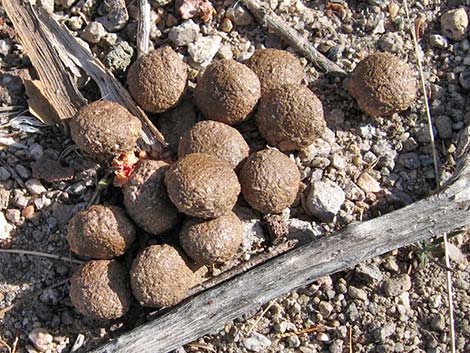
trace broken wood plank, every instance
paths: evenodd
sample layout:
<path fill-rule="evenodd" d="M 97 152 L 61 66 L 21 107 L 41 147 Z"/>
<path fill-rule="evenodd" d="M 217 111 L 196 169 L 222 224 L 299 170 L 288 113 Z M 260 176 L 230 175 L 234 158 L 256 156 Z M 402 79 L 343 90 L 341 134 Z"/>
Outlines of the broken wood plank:
<path fill-rule="evenodd" d="M 23 0 L 3 0 L 3 5 L 7 13 L 19 35 L 21 42 L 26 43 L 25 50 L 37 71 L 44 72 L 40 77 L 42 93 L 56 111 L 61 119 L 71 118 L 86 102 L 72 79 L 72 75 L 79 76 L 81 69 L 96 82 L 104 99 L 120 103 L 141 120 L 143 126 L 141 135 L 143 142 L 139 144 L 142 149 L 162 151 L 166 144 L 163 136 L 148 118 L 144 111 L 136 104 L 129 93 L 110 71 L 85 48 L 76 39 L 66 28 L 58 23 L 43 8 L 33 8 L 31 4 Z M 50 76 L 52 71 L 54 80 Z M 62 83 L 56 81 L 64 79 Z"/>
<path fill-rule="evenodd" d="M 276 34 L 284 40 L 297 51 L 308 59 L 318 69 L 326 73 L 332 73 L 342 75 L 346 75 L 346 72 L 335 63 L 330 60 L 322 54 L 309 42 L 307 38 L 303 38 L 298 32 L 272 10 L 267 3 L 259 0 L 244 0 L 242 1 L 249 10 L 256 18 L 260 24 L 267 27 L 271 31 Z"/>
<path fill-rule="evenodd" d="M 304 286 L 321 277 L 350 268 L 363 261 L 402 247 L 468 226 L 470 222 L 470 147 L 467 142 L 464 156 L 461 161 L 459 170 L 450 184 L 439 193 L 401 209 L 363 223 L 348 226 L 337 234 L 314 241 L 298 247 L 217 286 L 188 299 L 181 304 L 151 321 L 115 339 L 91 353 L 143 353 L 168 352 L 196 339 L 203 335 L 216 332 L 226 323 L 256 309 L 271 300 L 297 288 Z"/>
<path fill-rule="evenodd" d="M 40 119 L 49 124 L 55 124 L 76 114 L 79 109 L 86 104 L 86 101 L 75 85 L 62 60 L 59 53 L 49 44 L 50 37 L 48 33 L 41 24 L 34 12 L 30 3 L 20 2 L 16 0 L 6 0 L 2 2 L 4 8 L 12 22 L 21 43 L 37 73 L 40 81 L 27 81 L 31 92 L 40 93 L 45 99 L 38 99 L 39 96 L 34 96 L 35 100 L 29 102 L 32 106 L 32 110 L 38 114 L 49 112 L 48 115 L 36 116 Z"/>

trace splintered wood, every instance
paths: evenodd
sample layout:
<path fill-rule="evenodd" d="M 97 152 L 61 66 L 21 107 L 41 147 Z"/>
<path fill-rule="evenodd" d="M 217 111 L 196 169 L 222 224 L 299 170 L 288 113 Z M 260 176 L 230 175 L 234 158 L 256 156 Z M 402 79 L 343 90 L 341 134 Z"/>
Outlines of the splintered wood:
<path fill-rule="evenodd" d="M 54 124 L 71 117 L 87 102 L 78 89 L 76 79 L 82 75 L 82 71 L 91 77 L 97 84 L 104 99 L 117 102 L 128 108 L 130 112 L 141 120 L 143 127 L 141 135 L 142 141 L 140 148 L 161 151 L 165 144 L 163 136 L 133 100 L 129 93 L 115 77 L 86 49 L 77 41 L 67 29 L 57 23 L 47 12 L 40 8 L 33 8 L 31 4 L 23 0 L 3 0 L 3 5 L 18 34 L 20 40 L 25 50 L 38 74 L 39 80 L 25 83 L 29 99 L 30 111 L 44 122 L 50 124 Z"/>

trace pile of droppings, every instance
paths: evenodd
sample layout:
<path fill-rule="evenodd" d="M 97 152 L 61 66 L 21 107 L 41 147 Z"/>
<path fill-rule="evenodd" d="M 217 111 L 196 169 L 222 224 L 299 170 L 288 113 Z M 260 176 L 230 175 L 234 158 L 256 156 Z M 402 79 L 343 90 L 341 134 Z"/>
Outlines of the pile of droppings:
<path fill-rule="evenodd" d="M 310 353 L 323 351 L 340 352 L 347 349 L 351 331 L 354 351 L 381 352 L 444 352 L 448 338 L 446 303 L 444 292 L 445 272 L 435 265 L 419 266 L 416 251 L 404 249 L 320 281 L 277 300 L 251 334 L 246 334 L 256 318 L 229 324 L 217 335 L 205 337 L 179 351 L 202 352 L 201 345 L 220 352 L 273 351 Z M 407 110 L 385 117 L 372 118 L 363 112 L 347 90 L 351 85 L 318 73 L 305 59 L 300 58 L 305 77 L 291 75 L 293 85 L 306 84 L 322 103 L 326 126 L 318 138 L 299 149 L 277 146 L 298 167 L 301 193 L 281 215 L 293 237 L 299 234 L 315 237 L 354 222 L 374 217 L 411 203 L 428 194 L 434 187 L 434 176 L 428 132 L 420 92 Z M 60 155 L 64 148 L 72 143 L 56 128 L 38 128 L 39 134 L 3 125 L 11 119 L 1 115 L 0 128 L 13 133 L 18 145 L 2 148 L 0 154 L 0 244 L 14 248 L 30 249 L 67 256 L 69 248 L 66 236 L 69 219 L 86 208 L 103 176 L 101 169 L 90 160 L 73 153 Z M 154 117 L 157 127 L 178 123 L 178 136 L 184 136 L 201 117 L 199 103 L 190 99 L 206 67 L 221 59 L 244 63 L 260 77 L 260 87 L 244 87 L 252 98 L 269 87 L 250 63 L 254 51 L 265 47 L 290 50 L 277 36 L 262 29 L 246 9 L 237 2 L 207 2 L 196 17 L 190 19 L 189 0 L 178 4 L 161 0 L 152 2 L 151 44 L 157 49 L 169 44 L 187 70 L 187 85 L 182 85 L 163 103 L 176 108 Z M 44 289 L 70 277 L 76 268 L 67 263 L 34 257 L 0 254 L 0 307 L 7 307 L 25 297 L 24 303 L 2 315 L 2 339 L 12 342 L 17 335 L 26 351 L 68 352 L 82 333 L 86 336 L 85 350 L 97 345 L 102 337 L 111 337 L 142 322 L 146 312 L 134 303 L 129 315 L 110 324 L 85 318 L 74 309 L 68 296 L 69 284 Z M 416 78 L 413 50 L 402 5 L 395 2 L 370 1 L 351 6 L 344 2 L 331 3 L 284 0 L 269 2 L 270 6 L 322 52 L 348 72 L 353 72 L 359 62 L 375 51 L 389 52 L 407 62 Z M 420 42 L 424 52 L 424 66 L 434 121 L 442 181 L 451 177 L 460 150 L 459 137 L 469 120 L 466 104 L 467 91 L 470 87 L 468 68 L 470 62 L 467 12 L 459 1 L 443 4 L 422 1 L 411 4 L 411 15 L 425 25 Z M 109 0 L 100 4 L 93 0 L 47 2 L 68 28 L 124 82 L 135 59 L 136 6 Z M 21 80 L 30 65 L 20 46 L 9 34 L 7 20 L 0 38 L 1 69 L 8 72 L 0 78 L 0 101 L 4 107 L 24 103 Z M 462 303 L 468 302 L 468 243 L 463 235 L 454 242 L 462 251 L 454 250 L 456 316 L 459 349 L 463 350 L 469 339 L 468 309 Z M 237 205 L 235 210 L 243 229 L 243 238 L 235 262 L 244 260 L 270 246 L 264 217 L 248 202 Z M 255 104 L 247 101 L 243 107 L 229 108 L 235 114 L 227 122 L 247 120 L 232 127 L 240 133 L 252 152 L 265 149 L 267 136 L 256 128 L 257 115 L 248 118 Z M 167 220 L 166 230 L 142 227 L 147 233 L 128 250 L 133 256 L 141 245 L 156 246 L 160 241 L 152 235 L 164 233 L 180 221 L 177 210 L 167 211 L 168 197 L 161 206 Z M 115 188 L 108 188 L 100 197 L 108 205 L 124 204 Z M 127 192 L 129 202 L 139 197 L 154 205 L 143 188 L 137 187 Z M 316 325 L 332 327 L 322 332 L 278 336 Z M 247 155 L 242 145 L 238 156 L 227 157 L 232 168 Z M 145 169 L 166 169 L 163 161 L 160 166 L 142 167 L 142 180 L 148 179 Z M 164 178 L 158 175 L 152 182 L 163 191 Z M 122 262 L 129 270 L 132 258 L 125 255 Z M 208 6 L 213 6 L 217 12 L 210 19 Z M 167 129 L 168 139 L 175 139 L 172 129 Z M 210 149 L 190 151 L 211 154 Z M 173 142 L 173 151 L 176 156 L 178 143 Z"/>

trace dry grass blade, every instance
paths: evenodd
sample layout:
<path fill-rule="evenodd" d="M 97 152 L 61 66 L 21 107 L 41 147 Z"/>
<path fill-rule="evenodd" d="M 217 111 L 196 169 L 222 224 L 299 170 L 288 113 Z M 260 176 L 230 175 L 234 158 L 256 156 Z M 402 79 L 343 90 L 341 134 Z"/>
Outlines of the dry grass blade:
<path fill-rule="evenodd" d="M 439 172 L 438 168 L 437 153 L 432 125 L 432 120 L 426 89 L 421 57 L 419 49 L 417 27 L 415 24 L 410 26 L 419 72 L 421 87 L 423 95 L 426 113 L 426 116 L 429 129 L 429 135 L 432 148 L 432 153 L 436 185 L 436 190 L 439 191 L 441 186 Z M 452 293 L 452 272 L 450 269 L 450 264 L 448 252 L 448 246 L 447 235 L 445 232 L 443 235 L 445 263 L 447 268 L 446 272 L 447 276 L 447 293 L 449 308 L 450 334 L 451 338 L 451 352 L 455 353 L 455 349 L 456 345 L 454 316 L 453 313 L 454 309 Z M 405 11 L 408 22 L 411 23 L 408 6 L 408 1 L 404 0 Z"/>
<path fill-rule="evenodd" d="M 12 353 L 16 353 L 17 349 L 17 345 L 19 340 L 18 337 L 15 337 L 15 339 L 12 346 Z"/>
<path fill-rule="evenodd" d="M 247 336 L 251 334 L 251 333 L 257 325 L 262 318 L 263 318 L 266 313 L 276 301 L 276 299 L 273 300 L 269 302 L 269 303 L 260 315 L 255 321 L 248 331 L 247 334 Z"/>
<path fill-rule="evenodd" d="M 278 334 L 277 337 L 282 338 L 288 337 L 290 336 L 306 334 L 317 332 L 321 332 L 325 331 L 327 327 L 322 325 L 315 325 L 313 326 L 305 329 L 299 330 L 297 331 L 287 332 L 283 334 Z"/>
<path fill-rule="evenodd" d="M 438 166 L 437 153 L 433 131 L 432 126 L 432 119 L 429 106 L 426 89 L 421 56 L 417 36 L 416 29 L 415 25 L 410 25 L 410 29 L 412 37 L 415 53 L 420 79 L 420 84 L 423 95 L 425 111 L 426 111 L 427 125 L 428 123 L 430 141 L 432 148 L 432 155 L 433 159 L 434 169 L 436 184 L 436 189 L 438 192 L 440 188 L 439 173 Z M 409 23 L 411 23 L 408 7 L 408 2 L 405 0 L 404 3 L 406 16 Z"/>
<path fill-rule="evenodd" d="M 73 262 L 71 263 L 81 264 L 85 263 L 85 261 L 64 257 L 57 255 L 51 254 L 35 251 L 24 250 L 18 249 L 0 249 L 0 253 L 6 253 L 20 255 L 29 255 L 43 257 L 59 260 L 67 262 Z"/>
<path fill-rule="evenodd" d="M 453 298 L 452 275 L 452 271 L 446 270 L 447 278 L 447 282 L 446 280 L 447 288 L 448 299 L 449 309 L 449 318 L 451 325 L 450 333 L 451 337 L 451 352 L 454 353 L 456 352 L 456 341 L 454 323 L 454 317 L 453 313 L 454 311 Z M 448 251 L 448 241 L 446 232 L 443 236 L 444 240 L 444 248 L 446 267 L 450 269 L 450 263 Z"/>

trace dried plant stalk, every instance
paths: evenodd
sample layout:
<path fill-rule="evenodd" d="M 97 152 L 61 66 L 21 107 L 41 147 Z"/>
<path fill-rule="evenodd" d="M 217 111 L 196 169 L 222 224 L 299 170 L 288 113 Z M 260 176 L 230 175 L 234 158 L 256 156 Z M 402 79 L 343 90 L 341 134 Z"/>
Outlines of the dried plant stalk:
<path fill-rule="evenodd" d="M 137 56 L 140 57 L 148 53 L 149 49 L 150 26 L 151 16 L 151 11 L 150 5 L 148 0 L 139 0 L 139 13 L 137 33 Z"/>
<path fill-rule="evenodd" d="M 265 2 L 258 0 L 243 0 L 243 2 L 249 10 L 261 24 L 279 36 L 301 54 L 305 56 L 318 69 L 326 73 L 335 73 L 341 75 L 346 75 L 345 71 L 318 51 L 307 39 L 303 37 L 285 21 L 281 17 L 274 13 Z"/>

